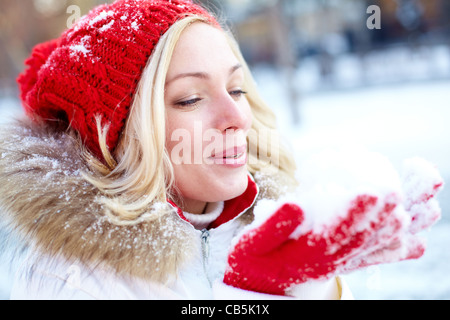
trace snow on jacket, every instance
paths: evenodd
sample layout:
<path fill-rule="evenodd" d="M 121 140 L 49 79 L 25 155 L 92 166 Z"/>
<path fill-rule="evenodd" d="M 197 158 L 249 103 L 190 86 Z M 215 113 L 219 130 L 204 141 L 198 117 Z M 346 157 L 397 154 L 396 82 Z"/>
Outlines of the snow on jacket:
<path fill-rule="evenodd" d="M 128 226 L 119 226 L 110 222 L 103 212 L 100 192 L 84 180 L 81 173 L 89 170 L 81 157 L 80 148 L 75 140 L 67 133 L 56 132 L 27 122 L 22 122 L 4 127 L 0 136 L 0 191 L 1 219 L 7 223 L 9 231 L 20 234 L 23 243 L 28 247 L 28 254 L 17 274 L 10 299 L 239 299 L 265 299 L 286 298 L 245 291 L 227 286 L 221 281 L 225 270 L 227 257 L 232 241 L 253 218 L 252 209 L 256 202 L 265 198 L 277 198 L 282 191 L 282 176 L 258 174 L 254 178 L 249 175 L 249 187 L 242 196 L 219 205 L 221 212 L 208 228 L 196 229 L 179 208 L 172 203 L 156 203 L 143 215 L 140 223 Z M 296 298 L 352 298 L 349 290 L 339 277 L 325 282 L 304 284 L 296 293 Z"/>

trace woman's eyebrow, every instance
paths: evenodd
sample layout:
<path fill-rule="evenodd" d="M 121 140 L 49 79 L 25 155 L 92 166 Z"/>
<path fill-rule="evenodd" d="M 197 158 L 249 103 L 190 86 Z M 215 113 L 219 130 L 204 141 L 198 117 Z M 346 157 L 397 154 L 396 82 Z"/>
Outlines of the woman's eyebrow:
<path fill-rule="evenodd" d="M 181 73 L 173 77 L 167 81 L 166 82 L 166 86 L 172 82 L 182 78 L 186 78 L 191 77 L 203 79 L 210 79 L 210 75 L 208 73 L 204 72 L 189 72 L 187 73 Z M 243 66 L 239 63 L 230 68 L 229 75 L 231 75 L 236 71 L 241 68 Z"/>
<path fill-rule="evenodd" d="M 230 73 L 229 74 L 231 75 L 236 71 L 242 68 L 242 65 L 239 63 L 237 64 L 230 69 Z"/>

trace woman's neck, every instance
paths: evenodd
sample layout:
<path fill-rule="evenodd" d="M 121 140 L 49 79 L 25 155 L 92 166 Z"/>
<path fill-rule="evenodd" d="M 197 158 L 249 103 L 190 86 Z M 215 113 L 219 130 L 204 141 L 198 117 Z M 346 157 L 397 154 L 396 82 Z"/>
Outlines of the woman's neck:
<path fill-rule="evenodd" d="M 207 202 L 200 201 L 196 200 L 184 200 L 183 202 L 183 206 L 182 210 L 185 212 L 188 212 L 192 214 L 202 214 L 204 213 L 207 206 Z"/>

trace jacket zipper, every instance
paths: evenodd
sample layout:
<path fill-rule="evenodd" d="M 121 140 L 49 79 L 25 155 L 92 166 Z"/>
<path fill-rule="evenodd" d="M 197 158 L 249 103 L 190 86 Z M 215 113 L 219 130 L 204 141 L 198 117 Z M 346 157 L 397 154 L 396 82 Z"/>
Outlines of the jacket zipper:
<path fill-rule="evenodd" d="M 207 229 L 203 229 L 201 235 L 202 245 L 202 249 L 203 267 L 205 275 L 211 287 L 213 285 L 212 284 L 208 274 L 207 266 L 208 264 L 210 253 L 210 247 L 209 243 L 210 235 L 209 231 Z"/>

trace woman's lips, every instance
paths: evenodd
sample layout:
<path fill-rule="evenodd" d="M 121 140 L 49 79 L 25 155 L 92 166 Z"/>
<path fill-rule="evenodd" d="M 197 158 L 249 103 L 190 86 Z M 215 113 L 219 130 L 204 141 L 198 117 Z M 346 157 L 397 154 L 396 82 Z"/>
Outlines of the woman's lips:
<path fill-rule="evenodd" d="M 224 165 L 232 167 L 240 167 L 247 164 L 247 146 L 241 146 L 239 147 L 234 147 L 215 154 L 208 159 L 212 159 L 214 164 Z"/>

